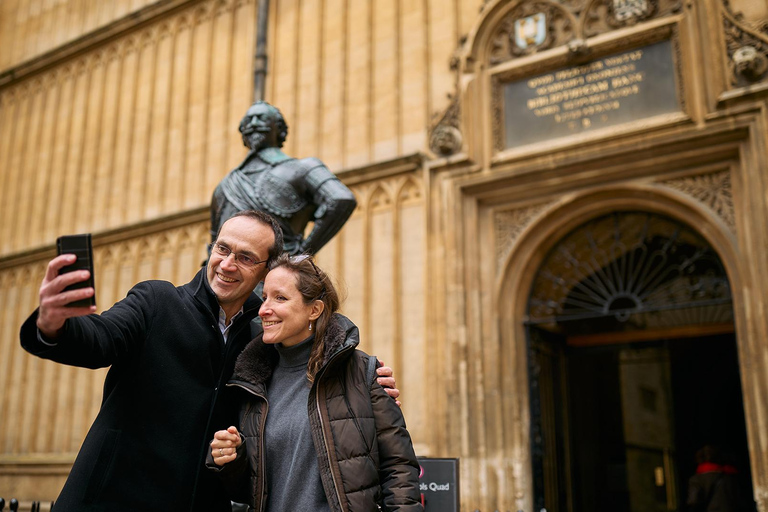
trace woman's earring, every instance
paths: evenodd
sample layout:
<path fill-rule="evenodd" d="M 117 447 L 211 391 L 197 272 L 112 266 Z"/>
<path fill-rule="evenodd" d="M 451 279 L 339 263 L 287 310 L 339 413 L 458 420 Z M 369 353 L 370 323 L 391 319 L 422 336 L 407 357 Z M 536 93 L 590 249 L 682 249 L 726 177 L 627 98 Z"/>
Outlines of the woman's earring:
<path fill-rule="evenodd" d="M 312 324 L 310 321 L 309 326 L 309 331 L 312 331 Z"/>

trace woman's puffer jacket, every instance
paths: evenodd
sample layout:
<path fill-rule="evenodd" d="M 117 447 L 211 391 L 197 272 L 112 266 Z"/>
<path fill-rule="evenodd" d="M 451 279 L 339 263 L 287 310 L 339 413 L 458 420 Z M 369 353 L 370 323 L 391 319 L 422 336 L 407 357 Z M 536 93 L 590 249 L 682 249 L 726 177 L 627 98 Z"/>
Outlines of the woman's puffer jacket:
<path fill-rule="evenodd" d="M 366 368 L 369 356 L 355 348 L 359 342 L 358 327 L 341 315 L 335 313 L 326 332 L 324 361 L 310 390 L 307 407 L 323 485 L 331 510 L 335 512 L 374 512 L 378 510 L 411 512 L 422 511 L 418 486 L 419 467 L 401 411 L 395 402 L 376 381 L 366 382 Z M 227 385 L 231 391 L 240 393 L 241 404 L 239 429 L 245 441 L 238 450 L 238 459 L 222 467 L 215 466 L 209 453 L 207 465 L 221 476 L 235 500 L 247 503 L 255 510 L 260 512 L 265 502 L 266 482 L 263 442 L 263 430 L 269 406 L 266 396 L 266 385 L 278 358 L 275 347 L 262 343 L 260 337 L 253 340 L 239 356 L 232 378 Z"/>

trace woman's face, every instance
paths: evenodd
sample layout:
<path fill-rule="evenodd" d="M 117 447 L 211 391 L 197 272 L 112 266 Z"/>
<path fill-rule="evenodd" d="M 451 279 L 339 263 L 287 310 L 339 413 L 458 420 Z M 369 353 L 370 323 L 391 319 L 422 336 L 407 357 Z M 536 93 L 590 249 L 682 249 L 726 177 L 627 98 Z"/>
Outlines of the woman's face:
<path fill-rule="evenodd" d="M 309 330 L 310 322 L 314 322 L 322 311 L 321 301 L 315 301 L 306 305 L 297 287 L 296 275 L 291 271 L 283 267 L 279 267 L 269 272 L 264 282 L 263 293 L 263 303 L 259 311 L 264 332 L 263 341 L 270 344 L 281 343 L 287 347 L 295 345 L 307 338 L 313 332 Z"/>

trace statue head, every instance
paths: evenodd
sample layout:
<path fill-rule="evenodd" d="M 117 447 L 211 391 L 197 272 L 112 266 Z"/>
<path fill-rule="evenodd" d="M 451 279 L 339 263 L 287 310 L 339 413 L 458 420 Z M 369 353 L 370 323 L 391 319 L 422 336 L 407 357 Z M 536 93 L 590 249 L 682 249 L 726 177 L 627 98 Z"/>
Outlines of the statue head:
<path fill-rule="evenodd" d="M 287 136 L 288 127 L 282 115 L 278 109 L 271 105 L 260 100 L 251 105 L 241 121 L 239 127 L 243 142 L 247 147 L 253 150 L 257 150 L 268 147 L 282 147 Z"/>

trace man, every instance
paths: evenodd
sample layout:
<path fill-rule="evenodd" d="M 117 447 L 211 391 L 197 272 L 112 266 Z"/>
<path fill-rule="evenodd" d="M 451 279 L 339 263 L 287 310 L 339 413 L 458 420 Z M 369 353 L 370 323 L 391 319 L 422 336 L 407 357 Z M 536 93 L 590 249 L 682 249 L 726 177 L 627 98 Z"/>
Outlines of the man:
<path fill-rule="evenodd" d="M 67 285 L 87 279 L 87 270 L 57 275 L 60 269 L 74 261 L 74 255 L 61 255 L 51 261 L 40 289 L 40 306 L 21 327 L 21 345 L 32 354 L 66 364 L 92 368 L 111 366 L 105 381 L 102 405 L 55 505 L 56 512 L 113 512 L 230 511 L 230 505 L 219 483 L 202 466 L 214 428 L 233 421 L 236 408 L 220 395 L 232 371 L 236 357 L 251 338 L 249 322 L 256 316 L 261 302 L 251 291 L 266 276 L 268 264 L 282 252 L 282 234 L 275 220 L 260 211 L 240 212 L 225 223 L 218 234 L 208 264 L 188 284 L 178 287 L 163 281 L 144 281 L 131 289 L 126 298 L 98 316 L 94 308 L 65 307 L 67 303 L 94 295 L 91 288 L 63 292 Z M 394 387 L 391 377 L 386 383 Z"/>
<path fill-rule="evenodd" d="M 249 209 L 264 211 L 276 217 L 284 233 L 285 251 L 291 254 L 309 253 L 314 254 L 338 232 L 356 207 L 356 200 L 351 191 L 342 183 L 317 158 L 296 159 L 288 157 L 281 150 L 287 135 L 287 125 L 278 109 L 262 101 L 258 101 L 249 108 L 242 120 L 239 128 L 244 143 L 250 150 L 243 162 L 223 179 L 214 191 L 211 206 L 211 232 L 213 237 L 221 224 L 237 211 Z M 306 240 L 302 237 L 309 222 L 315 223 Z"/>

